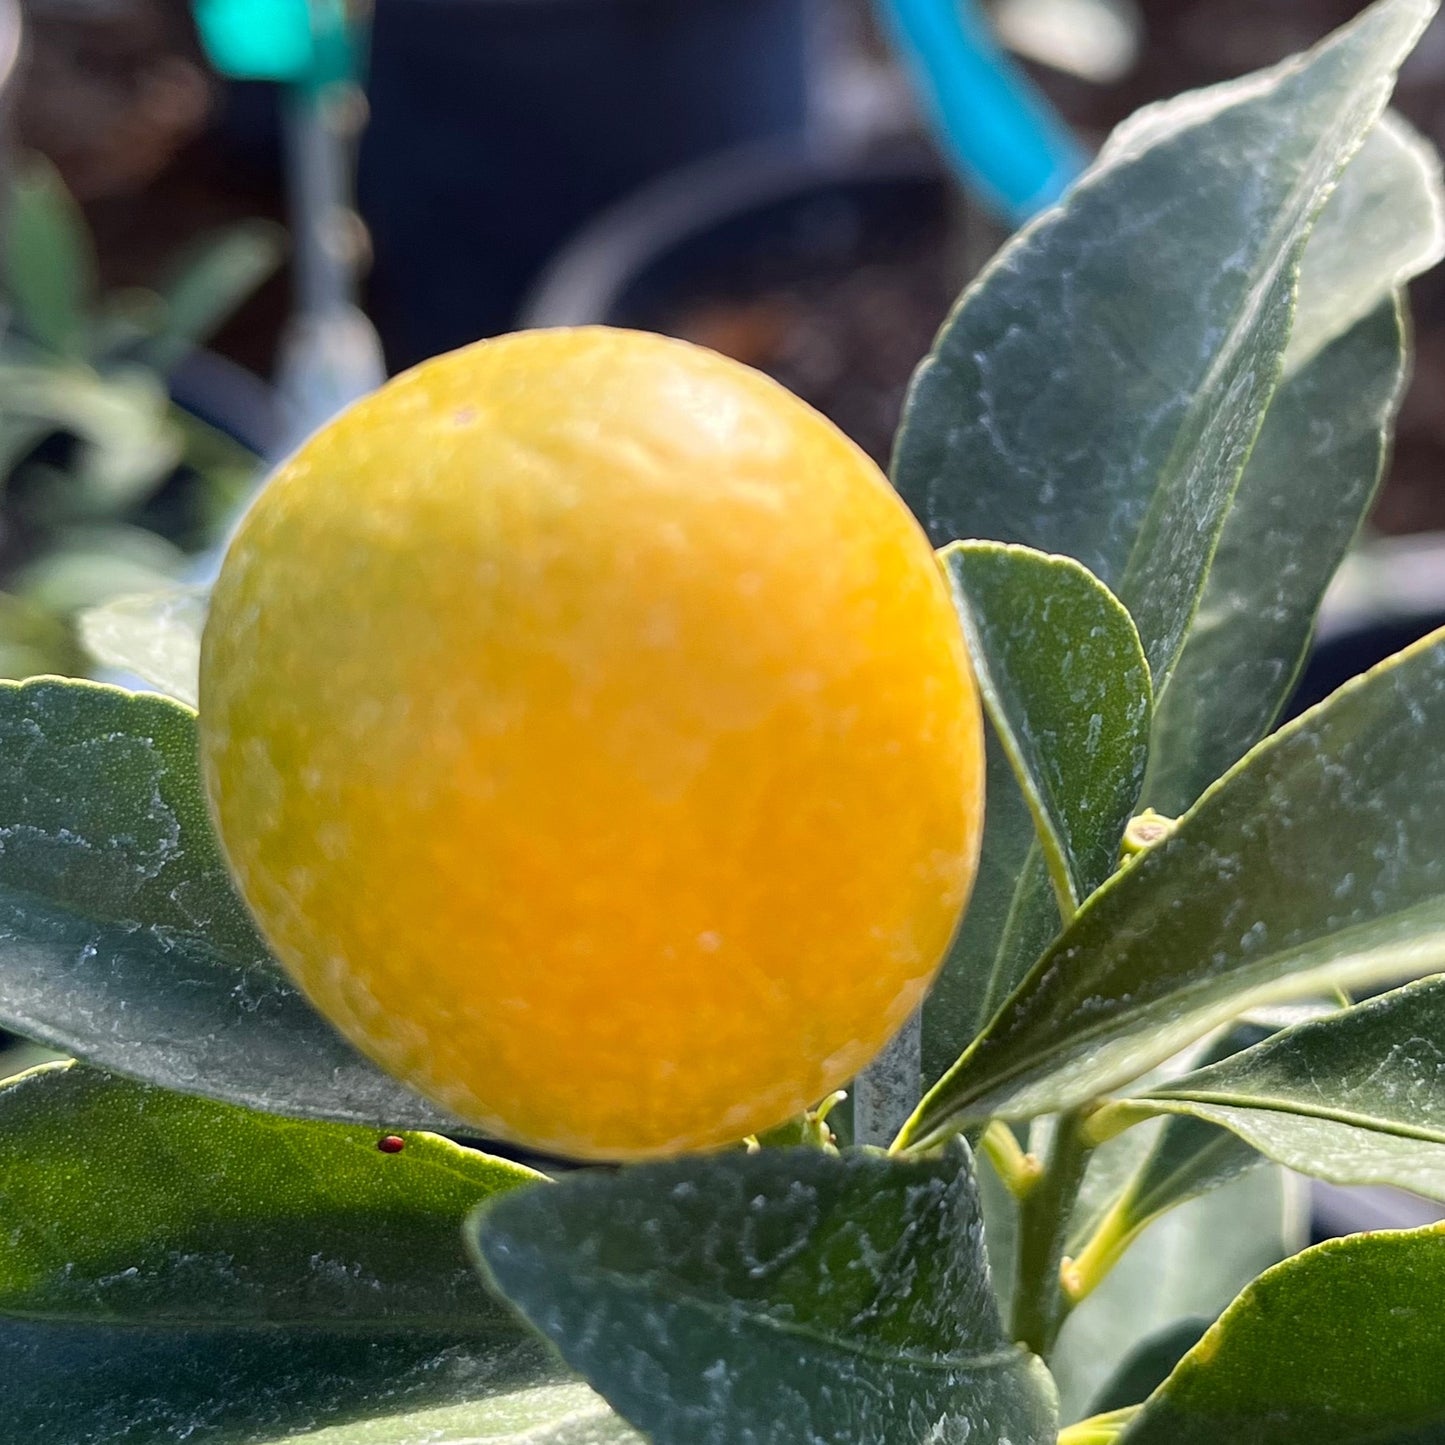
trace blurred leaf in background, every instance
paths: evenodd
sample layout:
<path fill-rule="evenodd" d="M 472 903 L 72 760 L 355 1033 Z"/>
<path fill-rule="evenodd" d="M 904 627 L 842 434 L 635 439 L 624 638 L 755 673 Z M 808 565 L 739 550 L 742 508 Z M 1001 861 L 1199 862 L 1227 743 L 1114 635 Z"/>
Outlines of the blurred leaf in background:
<path fill-rule="evenodd" d="M 188 556 L 212 544 L 259 471 L 260 461 L 241 444 L 175 405 L 166 382 L 174 369 L 209 338 L 281 261 L 285 233 L 271 222 L 251 221 L 230 226 L 188 245 L 154 287 L 101 292 L 96 252 L 81 210 L 48 160 L 30 155 L 9 182 L 0 241 L 0 285 L 4 308 L 0 342 L 0 676 L 84 671 L 86 658 L 76 639 L 74 616 L 117 595 L 168 586 L 186 574 Z"/>

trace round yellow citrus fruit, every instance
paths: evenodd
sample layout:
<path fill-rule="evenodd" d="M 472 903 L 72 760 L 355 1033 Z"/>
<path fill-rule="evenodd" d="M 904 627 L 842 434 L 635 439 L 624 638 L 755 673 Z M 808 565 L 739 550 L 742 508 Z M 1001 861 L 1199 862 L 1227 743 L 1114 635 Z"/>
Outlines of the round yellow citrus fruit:
<path fill-rule="evenodd" d="M 487 1133 L 574 1157 L 626 1159 L 718 1146 L 780 1123 L 858 1072 L 917 1007 L 951 938 L 973 880 L 982 818 L 981 724 L 977 696 L 945 580 L 924 535 L 876 467 L 830 423 L 767 378 L 708 351 L 646 334 L 592 328 L 515 334 L 431 360 L 357 404 L 307 443 L 266 485 L 229 549 L 205 630 L 201 684 L 202 759 L 215 818 L 238 884 L 275 951 L 316 1006 L 374 1061 Z"/>

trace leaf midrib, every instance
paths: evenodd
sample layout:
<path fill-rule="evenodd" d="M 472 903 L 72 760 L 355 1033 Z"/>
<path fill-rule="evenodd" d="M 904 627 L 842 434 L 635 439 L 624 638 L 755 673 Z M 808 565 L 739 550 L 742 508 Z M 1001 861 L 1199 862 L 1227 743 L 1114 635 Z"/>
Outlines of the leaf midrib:
<path fill-rule="evenodd" d="M 1372 1115 L 1311 1105 L 1303 1101 L 1269 1095 L 1217 1094 L 1204 1091 L 1176 1092 L 1161 1092 L 1125 1101 L 1144 1104 L 1173 1102 L 1198 1104 L 1205 1107 L 1241 1109 L 1246 1111 L 1285 1114 L 1340 1124 L 1378 1134 L 1421 1142 L 1445 1145 L 1445 1129 L 1434 1130 Z"/>
<path fill-rule="evenodd" d="M 847 1356 L 896 1369 L 909 1369 L 942 1374 L 959 1373 L 981 1373 L 1023 1361 L 1027 1358 L 1018 1346 L 1008 1342 L 991 1351 L 970 1355 L 925 1356 L 863 1344 L 799 1323 L 790 1323 L 740 1305 L 731 1309 L 688 1293 L 644 1283 L 622 1274 L 597 1268 L 574 1272 L 573 1279 L 589 1275 L 600 1287 L 676 1308 L 692 1310 L 724 1328 L 734 1328 L 740 1322 L 764 1332 L 797 1338 Z"/>
<path fill-rule="evenodd" d="M 1367 931 L 1404 920 L 1419 912 L 1428 916 L 1439 910 L 1441 927 L 1445 927 L 1445 893 L 1331 934 L 1324 934 L 1288 950 L 1259 959 L 1254 967 L 1271 970 L 1264 980 L 1251 983 L 1253 969 L 1225 975 L 1242 983 L 1237 994 L 1248 995 L 1289 979 L 1297 970 L 1290 966 L 1310 957 L 1323 943 L 1348 943 Z M 1088 1043 L 1100 1038 L 1121 1038 L 1144 1031 L 1143 1027 L 1120 1029 L 1114 1027 L 1123 1018 L 1142 1026 L 1159 1008 L 1167 1008 L 1206 992 L 1220 981 L 1218 974 L 1194 981 L 1186 987 L 1151 999 L 1147 1005 L 1107 1016 L 1091 1026 L 1072 1028 L 1054 1037 L 1065 1037 L 1071 1045 Z M 965 1114 L 969 1104 L 1031 1073 L 1059 1053 L 1055 1048 L 1033 1054 L 1012 1068 L 994 1074 L 947 1112 L 951 1118 Z M 1389 953 L 1418 944 L 1421 935 L 1389 940 L 1377 947 L 1353 951 L 1347 946 L 1321 957 L 1315 967 L 1325 967 L 1329 962 Z M 1039 965 L 1035 965 L 1016 988 L 1015 996 L 1023 991 Z M 1073 1058 L 1089 1050 L 1071 1047 L 1067 1056 Z M 981 1034 L 973 1048 L 989 1042 L 989 1034 Z M 1240 1002 L 1240 1013 L 1260 1002 Z M 1058 946 L 1057 942 L 1046 951 L 1041 961 L 1050 957 Z M 1100 1086 L 1101 1095 L 1111 1086 Z M 1310 991 L 1303 985 L 1301 995 Z M 1440 943 L 1445 951 L 1445 936 Z M 1152 1066 L 1145 1064 L 1140 1073 Z"/>
<path fill-rule="evenodd" d="M 1175 432 L 1175 440 L 1158 474 L 1159 478 L 1115 590 L 1122 599 L 1138 582 L 1137 570 L 1153 551 L 1145 544 L 1152 539 L 1159 514 L 1173 483 L 1189 469 L 1180 457 L 1193 422 L 1199 419 L 1200 435 L 1212 434 L 1202 397 L 1233 369 L 1265 308 L 1270 294 L 1292 265 L 1296 272 L 1314 225 L 1305 225 L 1310 200 L 1324 190 L 1314 207 L 1316 222 L 1328 195 L 1328 179 L 1318 180 L 1318 166 L 1323 155 L 1340 149 L 1340 141 L 1361 122 L 1349 108 L 1343 108 L 1311 149 L 1308 161 L 1287 194 L 1262 248 L 1269 259 L 1232 313 L 1227 333 L 1211 360 Z M 1184 618 L 1172 657 L 1162 660 L 1154 691 L 1162 696 L 1188 631 L 1189 622 L 1203 594 L 1221 532 L 1268 408 L 1266 404 L 1219 511 L 1219 521 L 1189 617 Z M 1285 354 L 1296 308 L 1296 297 L 1291 293 L 1285 305 L 1286 336 L 1272 367 L 1266 390 L 1271 399 L 1284 372 Z M 1260 108 L 1270 110 L 1289 81 L 1309 73 L 1303 65 L 1292 75 L 1284 76 Z M 1366 124 L 1333 173 L 1338 178 L 1362 145 L 1370 127 Z M 1377 77 L 1370 88 L 1381 90 L 1384 81 Z M 1222 406 L 1213 409 L 1217 419 L 1225 410 Z M 1191 455 L 1198 451 L 1197 441 L 1188 449 Z"/>

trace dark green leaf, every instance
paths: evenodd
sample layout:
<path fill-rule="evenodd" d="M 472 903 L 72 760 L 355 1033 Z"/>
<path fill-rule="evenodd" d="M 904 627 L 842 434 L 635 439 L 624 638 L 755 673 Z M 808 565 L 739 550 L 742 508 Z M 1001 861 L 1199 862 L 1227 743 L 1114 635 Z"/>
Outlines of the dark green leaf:
<path fill-rule="evenodd" d="M 643 1445 L 586 1385 L 565 1378 L 540 1347 L 531 1344 L 490 1347 L 418 1331 L 378 1337 L 309 1329 L 164 1330 L 0 1321 L 0 1377 L 6 1381 L 2 1427 L 8 1440 L 36 1445 L 281 1445 L 570 1445 Z"/>
<path fill-rule="evenodd" d="M 1307 649 L 1318 603 L 1375 490 L 1404 373 L 1402 320 L 1392 299 L 1329 347 L 1277 392 L 1220 541 L 1205 593 L 1181 658 L 1155 713 L 1143 799 L 1167 815 L 1178 814 L 1268 730 L 1289 692 Z M 926 1074 L 937 1078 L 1058 932 L 1058 919 L 1024 835 L 1024 806 L 1006 778 L 991 778 L 982 868 L 969 916 L 925 1012 Z M 985 1007 L 968 1014 L 959 1004 L 977 1000 L 982 992 Z M 1334 229 L 1328 209 L 1314 239 Z M 1269 537 L 1268 565 L 1259 564 L 1262 537 Z M 1008 930 L 996 921 L 1002 914 L 1015 920 Z"/>
<path fill-rule="evenodd" d="M 1121 1361 L 1150 1338 L 1189 1319 L 1213 1320 L 1257 1274 L 1307 1243 L 1305 1193 L 1276 1166 L 1265 1166 L 1157 1218 L 1135 1242 L 1098 1289 L 1069 1314 L 1049 1363 L 1060 1387 L 1062 1420 L 1072 1421 L 1095 1411 L 1094 1402 Z"/>
<path fill-rule="evenodd" d="M 90 235 L 79 208 L 51 164 L 39 155 L 30 155 L 10 185 L 6 199 L 3 253 L 5 285 L 9 300 L 28 335 L 41 346 L 70 359 L 83 359 L 88 348 L 89 311 L 94 299 L 96 263 Z"/>
<path fill-rule="evenodd" d="M 1228 1183 L 1263 1162 L 1258 1152 L 1229 1132 L 1192 1118 L 1166 1124 L 1123 1192 L 1086 1241 L 1067 1269 L 1073 1287 L 1091 1290 L 1148 1225 L 1164 1213 Z"/>
<path fill-rule="evenodd" d="M 1049 557 L 1025 547 L 987 543 L 957 543 L 943 552 L 989 713 L 1030 806 L 1056 892 L 1069 913 L 1112 873 L 1144 772 L 1152 697 L 1150 674 L 1134 625 L 1121 604 L 1081 565 L 1066 557 Z"/>
<path fill-rule="evenodd" d="M 1164 1112 L 1186 1116 L 1170 1122 L 1231 1131 L 1245 1144 L 1296 1170 L 1342 1184 L 1389 1184 L 1445 1201 L 1445 978 L 1436 978 L 1401 989 L 1320 1020 L 1297 1025 L 1245 1051 L 1105 1110 L 1099 1126 Z"/>
<path fill-rule="evenodd" d="M 1275 396 L 1220 541 L 1206 588 L 1182 655 L 1157 708 L 1144 798 L 1168 816 L 1181 812 L 1268 731 L 1288 697 L 1308 649 L 1318 606 L 1375 493 L 1405 378 L 1404 326 L 1397 302 L 1392 298 L 1285 381 Z"/>
<path fill-rule="evenodd" d="M 1184 650 L 1157 707 L 1145 799 L 1165 814 L 1179 814 L 1265 733 L 1283 707 L 1304 658 L 1320 602 L 1375 493 L 1404 381 L 1405 342 L 1397 287 L 1441 258 L 1442 226 L 1440 163 L 1432 148 L 1395 116 L 1385 115 L 1346 170 L 1306 248 L 1283 377 L 1231 507 Z"/>
<path fill-rule="evenodd" d="M 1151 1397 L 1121 1437 L 1121 1445 L 1295 1445 L 1316 1441 L 1333 1445 L 1434 1445 L 1445 1436 L 1445 1314 L 1445 1225 L 1419 1231 L 1356 1236 L 1327 1243 L 1273 1268 L 1248 1288 Z"/>
<path fill-rule="evenodd" d="M 1053 838 L 1074 834 L 1075 873 L 1069 888 L 1078 898 L 1102 882 L 1118 858 L 1118 837 L 1137 791 L 1149 702 L 1149 673 L 1130 617 L 1097 581 L 1066 558 L 1046 558 L 1025 548 L 997 548 L 989 543 L 964 543 L 974 556 L 974 656 L 988 647 L 996 660 L 980 679 L 991 692 L 983 853 L 965 921 L 923 1009 L 923 1075 L 938 1079 L 1059 931 L 1059 914 L 1035 818 L 1054 816 Z M 1020 787 L 1019 767 L 1036 770 L 1032 815 Z M 1009 578 L 1034 577 L 1042 589 L 1008 597 Z M 947 549 L 956 590 L 965 552 Z M 1065 672 L 1076 686 L 1066 697 L 1050 684 Z M 1055 631 L 1054 611 L 1061 610 L 1070 625 Z M 1033 731 L 1022 716 L 1026 708 L 1037 712 Z M 1050 649 L 1067 644 L 1072 648 L 1063 658 Z M 991 629 L 987 642 L 976 634 L 978 625 Z M 1055 865 L 1062 859 L 1062 842 L 1055 841 Z M 1038 666 L 1046 655 L 1058 673 Z M 1037 637 L 1043 645 L 1036 653 L 1029 644 Z M 1091 736 L 1097 714 L 1100 739 Z"/>
<path fill-rule="evenodd" d="M 1114 1186 L 1100 1199 L 1096 1191 L 1088 1209 L 1077 1208 L 1069 1243 L 1072 1287 L 1081 1292 L 1092 1290 L 1148 1225 L 1160 1215 L 1229 1182 L 1265 1162 L 1258 1152 L 1229 1131 L 1192 1117 L 1166 1115 L 1156 1130 L 1138 1128 L 1137 1119 L 1152 1117 L 1147 1113 L 1126 1116 L 1134 1134 L 1146 1135 L 1145 1147 L 1125 1148 L 1127 1135 L 1095 1153 L 1091 1175 L 1101 1173 L 1097 1166 L 1117 1154 L 1133 1166 L 1109 1182 Z M 1202 1067 L 1236 1055 L 1283 1028 L 1336 1011 L 1333 1005 L 1308 1004 L 1248 1016 L 1197 1051 L 1193 1060 L 1157 1072 L 1147 1089 L 1167 1092 L 1192 1067 Z M 1094 1133 L 1112 1132 L 1124 1122 L 1106 1125 L 1095 1119 Z"/>
<path fill-rule="evenodd" d="M 991 726 L 987 731 L 985 827 L 977 877 L 965 917 L 922 1010 L 924 1079 L 935 1080 L 950 1067 L 1060 929 L 1060 917 L 1030 813 L 1004 748 Z"/>
<path fill-rule="evenodd" d="M 49 679 L 0 687 L 0 1025 L 111 1071 L 186 1092 L 282 1113 L 360 1123 L 446 1129 L 456 1122 L 365 1061 L 313 1011 L 273 962 L 232 889 L 209 822 L 198 773 L 195 714 L 170 700 L 87 683 Z"/>
<path fill-rule="evenodd" d="M 1302 59 L 1222 92 L 1193 96 L 1126 126 L 1103 159 L 1065 200 L 1006 247 L 966 295 L 915 379 L 895 454 L 894 479 L 937 543 L 974 537 L 1020 542 L 1078 558 L 1119 596 L 1134 617 L 1158 685 L 1171 669 L 1202 588 L 1224 514 L 1274 389 L 1290 330 L 1294 286 L 1305 242 L 1330 189 L 1382 112 L 1398 68 L 1435 8 L 1428 0 L 1383 0 Z"/>
<path fill-rule="evenodd" d="M 1180 812 L 1267 730 L 1286 697 L 1308 644 L 1318 602 L 1375 489 L 1403 376 L 1402 321 L 1392 300 L 1280 387 L 1220 541 L 1204 597 L 1176 671 L 1155 712 L 1143 799 L 1170 816 Z M 1058 931 L 1058 914 L 1046 891 L 1040 852 L 1029 836 L 1028 815 L 1010 776 L 992 760 L 981 871 L 966 922 L 925 1010 L 925 1076 L 936 1078 L 995 1010 Z M 1269 565 L 1260 565 L 1258 549 L 1261 536 L 1270 537 Z M 1314 239 L 1334 229 L 1322 221 Z"/>
<path fill-rule="evenodd" d="M 166 591 L 123 595 L 83 613 L 79 620 L 80 640 L 99 664 L 136 675 L 192 708 L 197 703 L 200 639 L 208 605 L 208 589 L 198 587 L 181 587 Z"/>
<path fill-rule="evenodd" d="M 963 1058 L 924 1101 L 907 1131 L 910 1143 L 945 1137 L 960 1121 L 1001 1116 L 1017 1118 L 1074 1107 L 1137 1077 L 1208 1030 L 1251 1007 L 1422 972 L 1445 958 L 1445 757 L 1437 743 L 1445 728 L 1445 638 L 1435 633 L 1349 685 L 1259 746 L 1205 795 L 1168 838 L 1139 856 L 1093 896 Z"/>
<path fill-rule="evenodd" d="M 1374 485 L 1401 352 L 1384 307 L 1401 280 L 1432 262 L 1440 244 L 1440 188 L 1434 156 L 1401 123 L 1388 116 L 1375 127 L 1326 206 L 1306 248 L 1284 392 L 1277 395 L 1225 525 L 1194 626 L 1203 632 L 1161 698 L 1144 801 L 1173 816 L 1267 729 L 1290 685 L 1320 597 Z M 1135 275 L 1134 249 L 1152 246 L 1121 195 L 1131 259 L 1125 266 L 1112 250 L 1092 262 L 1102 289 L 1089 300 L 1097 347 L 1117 346 L 1128 385 L 1110 389 L 1088 368 L 1054 374 L 1053 357 L 1071 353 L 1073 317 L 1062 319 L 1055 292 L 1066 288 L 1072 305 L 1081 280 L 1058 238 L 1043 242 L 1053 274 L 1035 288 L 1027 269 L 1041 260 L 1020 242 L 1020 276 L 1001 266 L 1009 304 L 995 307 L 986 284 L 969 297 L 953 325 L 967 331 L 973 311 L 994 309 L 1001 332 L 980 361 L 1008 385 L 988 392 L 982 411 L 967 382 L 955 393 L 946 377 L 918 383 L 919 406 L 932 388 L 940 409 L 912 412 L 899 450 L 900 484 L 918 509 L 932 491 L 964 510 L 955 525 L 945 514 L 936 539 L 965 535 L 1014 539 L 1089 559 L 1075 539 L 1075 521 L 1118 531 L 1105 550 L 1123 550 L 1145 512 L 1112 513 L 1099 486 L 1145 489 L 1176 476 L 1178 458 L 1162 471 L 1147 396 L 1174 373 L 1133 372 L 1135 342 L 1116 325 L 1118 277 Z M 970 910 L 924 1013 L 924 1072 L 933 1079 L 948 1067 L 1057 934 L 1059 923 L 1022 797 L 992 761 L 982 867 Z M 1278 72 L 1189 95 L 1142 112 L 1119 130 L 1102 163 L 1128 159 L 1157 139 L 1180 151 L 1177 185 L 1193 187 L 1190 147 L 1213 144 L 1211 126 L 1235 125 L 1223 112 L 1256 101 L 1281 82 Z M 1100 410 L 1121 436 L 1115 449 L 1082 458 L 1074 440 L 1074 412 L 1086 413 L 1086 427 Z M 942 427 L 983 470 L 928 475 L 924 459 Z M 1175 291 L 1148 319 L 1164 353 L 1176 342 L 1174 309 L 1187 301 Z M 1027 373 L 1037 365 L 1051 378 L 1049 403 L 1041 406 Z M 1094 237 L 1081 225 L 1070 243 L 1092 251 Z M 1163 251 L 1159 287 L 1178 287 Z M 1210 163 L 1230 186 L 1227 154 Z M 1214 320 L 1202 309 L 1192 319 L 1206 335 Z M 1172 550 L 1165 546 L 1150 565 L 1172 566 Z M 1010 460 L 996 468 L 997 447 L 1006 438 Z M 1177 411 L 1188 403 L 1183 391 L 1167 400 Z M 1171 220 L 1150 214 L 1150 225 L 1168 229 Z M 1170 247 L 1190 248 L 1187 237 L 1169 239 Z M 948 362 L 946 339 L 934 368 Z"/>
<path fill-rule="evenodd" d="M 1441 161 L 1433 145 L 1394 112 L 1386 112 L 1345 171 L 1308 243 L 1301 267 L 1300 288 L 1285 364 L 1286 377 L 1299 373 L 1333 343 L 1392 298 L 1409 281 L 1445 257 L 1445 190 L 1442 186 Z"/>
<path fill-rule="evenodd" d="M 542 1182 L 533 1172 L 424 1133 L 405 1134 L 401 1153 L 382 1153 L 375 1129 L 283 1119 L 145 1086 L 62 1062 L 41 1067 L 0 1086 L 0 1236 L 0 1315 L 153 1325 L 304 1324 L 516 1334 L 514 1318 L 483 1291 L 462 1247 L 461 1223 L 472 1208 L 494 1195 Z"/>
<path fill-rule="evenodd" d="M 478 1228 L 480 1254 L 497 1285 L 622 1414 L 659 1445 L 722 1445 L 741 1440 L 827 1441 L 829 1445 L 947 1445 L 1007 1439 L 1015 1445 L 1053 1445 L 1053 1389 L 1041 1364 L 1007 1340 L 989 1284 L 975 1188 L 965 1149 L 957 1143 L 943 1156 L 913 1165 L 866 1152 L 835 1156 L 807 1150 L 728 1156 L 581 1176 L 529 1195 L 524 1208 L 502 1199 L 482 1213 Z"/>

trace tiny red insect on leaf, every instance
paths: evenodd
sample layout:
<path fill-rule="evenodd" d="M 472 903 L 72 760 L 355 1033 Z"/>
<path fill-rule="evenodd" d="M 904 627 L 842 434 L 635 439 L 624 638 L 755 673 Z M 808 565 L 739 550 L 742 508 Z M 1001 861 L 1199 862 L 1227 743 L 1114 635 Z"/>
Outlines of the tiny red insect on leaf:
<path fill-rule="evenodd" d="M 382 1152 L 388 1154 L 395 1154 L 401 1152 L 405 1146 L 405 1141 L 401 1136 L 389 1135 L 380 1139 L 377 1144 L 377 1148 Z"/>

